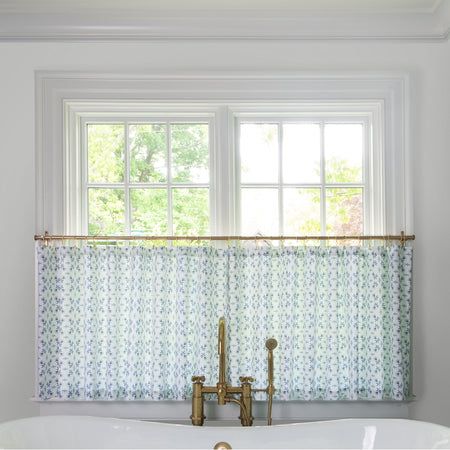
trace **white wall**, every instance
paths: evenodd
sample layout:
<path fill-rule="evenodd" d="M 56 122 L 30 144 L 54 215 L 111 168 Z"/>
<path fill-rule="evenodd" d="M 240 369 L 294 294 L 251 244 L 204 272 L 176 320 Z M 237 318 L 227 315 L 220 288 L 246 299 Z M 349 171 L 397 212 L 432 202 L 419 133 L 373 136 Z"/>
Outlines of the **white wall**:
<path fill-rule="evenodd" d="M 412 100 L 412 131 L 411 140 L 414 162 L 414 209 L 416 241 L 415 245 L 414 292 L 414 389 L 418 399 L 405 410 L 414 418 L 450 425 L 450 287 L 447 283 L 449 273 L 446 255 L 450 249 L 445 233 L 450 226 L 450 206 L 447 183 L 450 160 L 450 43 L 348 41 L 334 42 L 255 42 L 198 42 L 156 41 L 152 43 L 0 43 L 0 123 L 1 163 L 0 190 L 2 246 L 3 253 L 0 264 L 0 420 L 39 414 L 39 407 L 28 399 L 33 396 L 34 364 L 34 256 L 33 248 L 35 193 L 34 142 L 34 70 L 62 70 L 123 72 L 187 70 L 195 72 L 205 70 L 322 70 L 406 71 L 411 74 Z M 386 415 L 396 415 L 394 407 L 386 410 Z"/>

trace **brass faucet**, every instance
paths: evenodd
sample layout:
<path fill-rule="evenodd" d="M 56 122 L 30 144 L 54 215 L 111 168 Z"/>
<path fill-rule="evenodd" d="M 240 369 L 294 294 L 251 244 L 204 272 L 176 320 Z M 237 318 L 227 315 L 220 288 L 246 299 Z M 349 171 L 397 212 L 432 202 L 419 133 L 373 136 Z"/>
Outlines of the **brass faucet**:
<path fill-rule="evenodd" d="M 226 349 L 225 326 L 225 320 L 222 316 L 219 320 L 218 341 L 219 369 L 219 379 L 216 386 L 204 386 L 205 376 L 193 376 L 192 416 L 190 416 L 193 425 L 202 426 L 205 418 L 204 411 L 204 394 L 217 394 L 218 405 L 224 405 L 231 402 L 236 403 L 240 406 L 240 418 L 242 426 L 250 426 L 253 424 L 252 407 L 252 392 L 266 392 L 268 395 L 268 425 L 272 424 L 272 399 L 275 391 L 273 369 L 273 351 L 277 346 L 277 341 L 271 338 L 266 341 L 266 347 L 268 351 L 268 386 L 264 389 L 253 389 L 251 383 L 255 382 L 252 377 L 244 376 L 239 378 L 241 385 L 237 387 L 230 386 L 226 380 Z M 235 395 L 239 395 L 238 399 Z"/>

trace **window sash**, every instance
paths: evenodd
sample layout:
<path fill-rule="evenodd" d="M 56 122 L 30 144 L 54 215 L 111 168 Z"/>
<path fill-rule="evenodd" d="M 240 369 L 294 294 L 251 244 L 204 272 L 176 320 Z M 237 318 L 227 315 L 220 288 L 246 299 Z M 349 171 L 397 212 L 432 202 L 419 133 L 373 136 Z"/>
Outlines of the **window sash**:
<path fill-rule="evenodd" d="M 133 188 L 163 189 L 167 190 L 167 216 L 168 234 L 173 235 L 173 190 L 177 188 L 206 188 L 209 192 L 209 212 L 210 216 L 209 231 L 214 234 L 214 224 L 211 219 L 215 208 L 215 203 L 212 198 L 214 179 L 211 173 L 214 166 L 214 155 L 213 146 L 215 130 L 215 124 L 211 115 L 167 116 L 130 117 L 122 115 L 114 115 L 106 117 L 92 115 L 81 119 L 80 134 L 81 147 L 80 151 L 81 161 L 81 192 L 79 196 L 81 216 L 78 220 L 82 234 L 88 234 L 89 216 L 89 204 L 88 197 L 90 188 L 99 188 L 112 189 L 117 188 L 124 189 L 125 199 L 125 235 L 131 234 L 131 228 L 132 216 L 130 195 Z M 208 163 L 209 183 L 187 182 L 177 182 L 172 180 L 172 164 L 171 125 L 176 124 L 208 124 L 209 159 Z M 143 183 L 130 181 L 130 150 L 129 125 L 148 124 L 166 124 L 166 146 L 167 178 L 165 182 L 151 183 Z M 108 183 L 104 182 L 88 182 L 88 138 L 87 127 L 91 124 L 109 124 L 123 124 L 125 136 L 124 163 L 124 178 L 123 182 Z"/>
<path fill-rule="evenodd" d="M 373 125 L 367 116 L 347 115 L 342 115 L 338 113 L 334 116 L 320 115 L 313 116 L 280 114 L 276 115 L 262 112 L 257 114 L 252 115 L 242 114 L 236 115 L 234 122 L 236 133 L 234 159 L 236 178 L 235 182 L 237 186 L 235 199 L 236 223 L 236 230 L 237 234 L 242 234 L 241 201 L 240 191 L 244 188 L 268 188 L 277 189 L 278 197 L 278 227 L 280 235 L 286 234 L 284 230 L 284 201 L 283 188 L 315 188 L 320 189 L 320 207 L 321 235 L 326 235 L 326 193 L 328 188 L 361 188 L 363 193 L 363 234 L 383 233 L 383 231 L 375 228 L 372 220 L 374 197 L 378 194 L 373 191 L 371 176 L 372 161 L 369 152 L 371 145 L 369 133 Z M 324 127 L 329 124 L 361 124 L 363 128 L 362 157 L 362 178 L 360 183 L 348 183 L 326 182 L 325 177 L 325 150 Z M 241 171 L 240 148 L 240 130 L 242 124 L 273 124 L 278 126 L 278 182 L 242 182 L 240 178 Z M 320 126 L 320 181 L 316 183 L 287 182 L 283 180 L 283 124 L 312 124 Z M 380 209 L 376 214 L 384 214 Z"/>

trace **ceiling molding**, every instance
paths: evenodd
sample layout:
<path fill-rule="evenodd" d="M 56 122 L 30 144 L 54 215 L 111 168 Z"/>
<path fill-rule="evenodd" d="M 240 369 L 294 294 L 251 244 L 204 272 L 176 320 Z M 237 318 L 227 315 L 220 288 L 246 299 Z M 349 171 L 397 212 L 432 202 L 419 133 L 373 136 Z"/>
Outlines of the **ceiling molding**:
<path fill-rule="evenodd" d="M 63 0 L 1 0 L 0 5 L 0 14 L 12 13 L 31 14 L 35 13 L 50 14 L 76 14 L 87 13 L 128 14 L 131 10 L 139 14 L 152 14 L 162 11 L 189 11 L 197 13 L 205 10 L 220 11 L 251 11 L 255 12 L 268 11 L 296 11 L 300 13 L 344 13 L 433 13 L 445 0 L 229 0 L 225 1 L 197 0 Z"/>
<path fill-rule="evenodd" d="M 415 9 L 389 12 L 306 12 L 284 9 L 272 10 L 264 9 L 256 11 L 242 10 L 213 11 L 209 10 L 144 10 L 140 11 L 132 10 L 118 14 L 117 10 L 89 13 L 85 11 L 74 13 L 60 12 L 46 13 L 45 11 L 32 13 L 0 11 L 0 41 L 61 41 L 164 40 L 169 39 L 212 40 L 399 40 L 444 41 L 449 39 L 450 31 L 450 0 L 437 0 L 424 12 L 419 12 Z"/>

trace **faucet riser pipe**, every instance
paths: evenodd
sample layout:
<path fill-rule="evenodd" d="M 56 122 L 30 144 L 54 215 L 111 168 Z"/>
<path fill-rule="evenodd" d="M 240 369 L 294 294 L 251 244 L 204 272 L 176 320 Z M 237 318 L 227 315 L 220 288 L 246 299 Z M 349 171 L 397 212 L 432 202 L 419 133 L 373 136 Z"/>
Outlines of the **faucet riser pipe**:
<path fill-rule="evenodd" d="M 191 417 L 192 425 L 198 426 L 202 426 L 204 422 L 205 417 L 203 413 L 204 403 L 202 392 L 202 384 L 197 382 L 196 381 L 193 385 L 192 409 L 192 413 Z"/>

